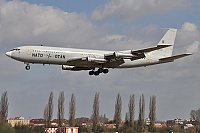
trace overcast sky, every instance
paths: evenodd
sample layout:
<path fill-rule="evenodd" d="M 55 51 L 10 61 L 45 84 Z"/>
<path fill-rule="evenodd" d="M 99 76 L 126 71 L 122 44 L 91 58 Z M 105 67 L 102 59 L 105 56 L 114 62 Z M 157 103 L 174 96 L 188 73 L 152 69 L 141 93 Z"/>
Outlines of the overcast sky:
<path fill-rule="evenodd" d="M 9 117 L 23 116 L 27 119 L 32 118 L 42 118 L 45 105 L 47 104 L 50 92 L 54 91 L 54 118 L 57 118 L 57 101 L 60 90 L 65 92 L 65 115 L 68 120 L 69 101 L 72 93 L 74 93 L 76 98 L 76 117 L 90 117 L 92 113 L 92 107 L 94 96 L 96 92 L 100 92 L 100 113 L 105 115 L 113 120 L 115 102 L 117 93 L 121 93 L 123 106 L 122 113 L 123 120 L 128 109 L 128 101 L 131 94 L 135 94 L 135 119 L 138 119 L 138 115 L 139 97 L 143 94 L 145 95 L 146 109 L 146 117 L 148 117 L 149 100 L 150 96 L 155 95 L 157 102 L 156 107 L 157 120 L 164 120 L 178 118 L 190 118 L 190 110 L 200 108 L 200 74 L 199 70 L 200 66 L 200 56 L 199 52 L 200 36 L 200 20 L 199 16 L 200 12 L 200 0 L 194 0 L 166 0 L 97 0 L 62 0 L 0 0 L 0 94 L 8 90 L 9 104 Z M 61 66 L 51 65 L 31 65 L 31 71 L 25 71 L 25 64 L 11 59 L 5 56 L 5 52 L 15 47 L 25 45 L 40 45 L 79 48 L 109 50 L 122 50 L 135 49 L 155 46 L 166 31 L 160 28 L 178 28 L 178 31 L 173 53 L 173 55 L 188 52 L 194 52 L 193 55 L 176 61 L 171 63 L 141 68 L 125 69 L 111 69 L 109 74 L 97 76 L 89 76 L 87 71 L 74 72 L 61 70 Z"/>

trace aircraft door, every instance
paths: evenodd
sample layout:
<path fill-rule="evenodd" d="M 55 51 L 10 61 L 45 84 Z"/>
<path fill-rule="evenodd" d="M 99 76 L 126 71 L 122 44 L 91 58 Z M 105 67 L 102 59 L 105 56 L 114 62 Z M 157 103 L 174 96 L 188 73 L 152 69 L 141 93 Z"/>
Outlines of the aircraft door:
<path fill-rule="evenodd" d="M 151 63 L 151 58 L 150 57 L 146 57 L 146 63 L 149 64 Z"/>
<path fill-rule="evenodd" d="M 31 55 L 32 53 L 32 48 L 30 47 L 26 47 L 26 53 L 27 55 Z"/>

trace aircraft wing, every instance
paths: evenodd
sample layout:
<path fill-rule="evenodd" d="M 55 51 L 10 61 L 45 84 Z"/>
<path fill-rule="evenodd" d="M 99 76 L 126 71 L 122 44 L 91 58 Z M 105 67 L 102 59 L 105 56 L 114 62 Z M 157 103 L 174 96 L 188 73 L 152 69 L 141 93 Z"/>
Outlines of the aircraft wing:
<path fill-rule="evenodd" d="M 161 49 L 167 47 L 172 46 L 169 44 L 165 44 L 163 45 L 158 45 L 153 47 L 142 49 L 136 50 L 132 50 L 122 51 L 106 54 L 105 53 L 104 58 L 108 60 L 117 59 L 121 58 L 124 59 L 130 59 L 131 61 L 143 58 L 145 58 L 145 53 Z"/>
<path fill-rule="evenodd" d="M 133 54 L 134 52 L 138 53 L 137 52 L 141 53 L 145 53 L 157 50 L 167 47 L 171 46 L 173 46 L 169 44 L 165 44 L 163 45 L 162 44 L 152 47 L 143 49 L 135 50 L 133 51 L 132 49 Z"/>
<path fill-rule="evenodd" d="M 154 47 L 137 50 L 134 50 L 122 51 L 110 53 L 104 54 L 104 58 L 100 58 L 84 57 L 78 57 L 70 58 L 67 62 L 68 65 L 75 66 L 83 66 L 87 67 L 96 66 L 101 65 L 99 66 L 106 65 L 116 66 L 120 65 L 124 63 L 123 59 L 129 59 L 133 61 L 138 59 L 145 58 L 145 53 L 160 49 L 171 46 L 172 45 L 168 45 L 164 44 L 166 45 L 158 45 Z"/>
<path fill-rule="evenodd" d="M 116 59 L 112 60 L 109 60 L 101 58 L 94 58 L 88 57 L 85 57 L 81 58 L 72 58 L 67 61 L 67 65 L 78 67 L 90 67 L 103 66 L 101 65 L 109 67 L 113 66 L 111 67 L 116 67 L 124 63 L 124 60 L 121 58 Z"/>
<path fill-rule="evenodd" d="M 161 58 L 158 60 L 163 61 L 173 61 L 177 59 L 182 58 L 193 54 L 191 53 L 184 53 L 186 54 L 182 54 L 169 57 Z"/>

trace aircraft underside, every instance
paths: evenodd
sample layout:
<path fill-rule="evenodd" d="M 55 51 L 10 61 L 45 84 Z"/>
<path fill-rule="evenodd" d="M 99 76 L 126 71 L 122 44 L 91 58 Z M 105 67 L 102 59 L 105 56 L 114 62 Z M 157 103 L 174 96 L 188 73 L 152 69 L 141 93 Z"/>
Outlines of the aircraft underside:
<path fill-rule="evenodd" d="M 81 64 L 80 66 L 73 66 L 68 64 L 68 65 L 57 64 L 56 62 L 49 62 L 39 61 L 35 60 L 34 62 L 30 62 L 33 64 L 44 64 L 42 65 L 49 64 L 60 65 L 62 66 L 62 70 L 76 71 L 89 70 L 89 75 L 93 75 L 98 76 L 100 74 L 105 74 L 109 73 L 109 68 L 130 68 L 146 66 L 155 64 L 162 63 L 157 61 L 147 63 L 146 59 L 139 59 L 141 60 L 134 61 L 126 60 L 122 62 L 124 63 L 117 63 L 117 66 L 116 63 L 110 63 L 103 65 L 104 64 L 98 65 L 93 65 L 95 64 L 91 65 L 93 64 L 87 65 L 89 64 L 85 65 Z M 25 65 L 26 64 L 25 68 L 26 70 L 30 70 L 30 64 L 29 62 L 25 62 L 24 60 Z"/>
<path fill-rule="evenodd" d="M 110 71 L 109 70 L 108 68 L 99 68 L 96 70 L 95 71 L 95 67 L 90 68 L 92 67 L 76 67 L 70 66 L 67 68 L 63 66 L 65 65 L 62 65 L 62 70 L 78 71 L 85 70 L 90 70 L 89 73 L 89 75 L 93 75 L 97 76 L 102 73 L 105 74 L 106 74 Z M 31 68 L 29 63 L 24 63 L 26 64 L 25 68 L 26 70 L 30 70 L 30 68 Z"/>

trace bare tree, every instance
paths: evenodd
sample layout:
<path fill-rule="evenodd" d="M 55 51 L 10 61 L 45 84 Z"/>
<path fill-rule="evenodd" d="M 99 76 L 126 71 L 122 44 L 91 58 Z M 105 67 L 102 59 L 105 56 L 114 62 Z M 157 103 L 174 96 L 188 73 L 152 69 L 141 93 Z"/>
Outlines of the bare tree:
<path fill-rule="evenodd" d="M 150 122 L 149 129 L 150 131 L 154 131 L 154 126 L 156 118 L 156 95 L 155 97 L 154 95 L 150 97 L 149 112 L 149 116 Z"/>
<path fill-rule="evenodd" d="M 140 95 L 139 108 L 139 115 L 138 122 L 139 130 L 141 133 L 144 129 L 144 125 L 145 113 L 145 101 L 144 96 L 142 93 L 142 98 Z"/>
<path fill-rule="evenodd" d="M 195 127 L 197 131 L 199 130 L 200 126 L 200 109 L 196 110 L 191 110 L 190 115 L 191 116 L 191 120 L 195 121 L 194 122 Z"/>
<path fill-rule="evenodd" d="M 108 121 L 108 117 L 107 119 L 106 114 L 104 114 L 103 118 L 103 122 L 105 125 Z"/>
<path fill-rule="evenodd" d="M 129 105 L 129 114 L 128 112 L 129 116 L 129 127 L 133 127 L 134 125 L 134 120 L 135 106 L 135 102 L 134 95 L 130 95 L 129 103 L 128 107 Z"/>
<path fill-rule="evenodd" d="M 196 121 L 198 119 L 197 116 L 197 111 L 195 110 L 191 110 L 190 114 L 191 118 L 191 119 Z"/>
<path fill-rule="evenodd" d="M 95 95 L 94 99 L 93 108 L 92 117 L 93 127 L 93 131 L 96 132 L 97 132 L 97 130 L 99 119 L 99 95 L 98 91 Z"/>
<path fill-rule="evenodd" d="M 114 121 L 116 125 L 116 128 L 119 129 L 119 125 L 121 124 L 121 117 L 122 103 L 121 97 L 119 93 L 118 94 L 116 98 L 115 108 Z"/>
<path fill-rule="evenodd" d="M 5 124 L 7 119 L 8 113 L 8 104 L 9 106 L 8 100 L 7 91 L 3 93 L 1 97 L 0 108 L 0 125 L 1 125 Z"/>
<path fill-rule="evenodd" d="M 200 109 L 196 110 L 191 110 L 190 115 L 192 120 L 200 122 Z"/>
<path fill-rule="evenodd" d="M 44 113 L 44 118 L 46 122 L 46 126 L 50 127 L 51 126 L 51 122 L 53 113 L 53 92 L 50 93 L 48 104 L 45 106 Z"/>
<path fill-rule="evenodd" d="M 48 108 L 46 104 L 44 111 L 43 117 L 45 121 L 45 125 L 47 128 L 47 121 L 48 117 L 47 119 L 48 115 L 47 116 L 48 112 Z"/>
<path fill-rule="evenodd" d="M 107 123 L 108 122 L 108 118 L 106 118 L 106 114 L 102 115 L 100 115 L 99 119 L 100 120 L 98 121 L 103 123 L 103 125 Z"/>
<path fill-rule="evenodd" d="M 76 100 L 74 94 L 71 95 L 71 100 L 69 104 L 69 125 L 72 127 L 76 126 L 75 125 L 75 118 L 76 104 Z"/>
<path fill-rule="evenodd" d="M 63 126 L 64 118 L 64 99 L 65 101 L 64 95 L 64 91 L 60 92 L 58 100 L 58 116 L 57 114 L 58 120 L 58 125 L 59 127 Z"/>
<path fill-rule="evenodd" d="M 129 116 L 127 112 L 126 113 L 125 118 L 125 122 L 128 122 L 129 120 Z"/>

